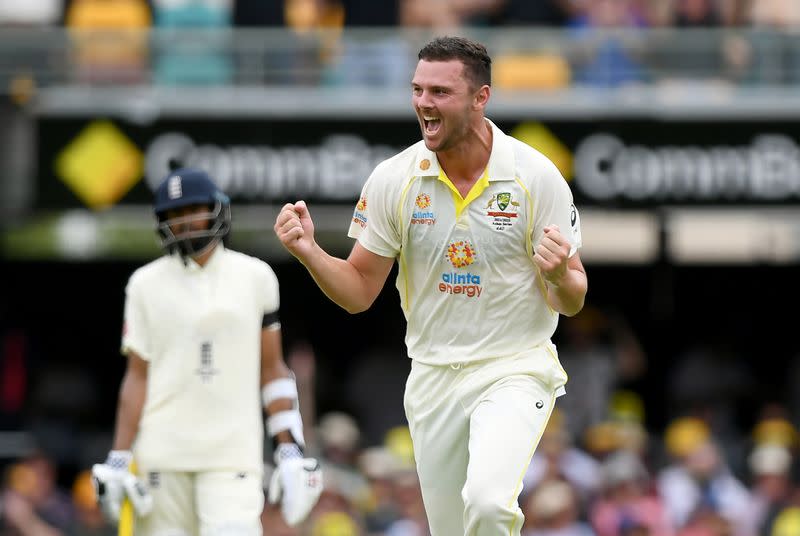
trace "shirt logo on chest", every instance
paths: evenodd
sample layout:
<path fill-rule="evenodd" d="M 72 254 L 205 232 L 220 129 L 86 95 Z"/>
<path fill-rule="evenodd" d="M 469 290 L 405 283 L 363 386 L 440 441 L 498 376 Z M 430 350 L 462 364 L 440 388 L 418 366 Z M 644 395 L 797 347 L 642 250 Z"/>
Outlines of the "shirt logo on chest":
<path fill-rule="evenodd" d="M 421 210 L 414 210 L 410 222 L 411 225 L 433 225 L 436 221 L 436 217 L 433 211 L 428 210 L 431 204 L 431 199 L 429 194 L 425 193 L 420 193 L 415 200 L 415 207 Z"/>
<path fill-rule="evenodd" d="M 450 244 L 447 249 L 447 257 L 451 264 L 456 268 L 462 268 L 470 265 L 475 261 L 476 252 L 470 241 L 457 241 Z"/>
<path fill-rule="evenodd" d="M 512 226 L 518 214 L 520 203 L 514 200 L 510 192 L 501 192 L 494 195 L 490 198 L 486 207 L 487 211 L 487 215 L 491 220 L 491 225 L 497 230 L 502 231 Z"/>
<path fill-rule="evenodd" d="M 480 297 L 482 290 L 480 275 L 467 272 L 448 272 L 442 274 L 441 282 L 438 285 L 439 292 L 451 295 L 462 295 L 470 298 L 475 297 Z M 476 251 L 472 244 L 468 241 L 458 241 L 450 243 L 447 249 L 446 257 L 452 266 L 457 269 L 461 269 L 470 266 L 475 262 L 476 256 Z"/>
<path fill-rule="evenodd" d="M 218 372 L 220 371 L 214 367 L 214 360 L 212 346 L 212 342 L 204 342 L 201 344 L 200 361 L 200 365 L 196 370 L 196 374 L 200 376 L 203 383 L 209 383 Z"/>

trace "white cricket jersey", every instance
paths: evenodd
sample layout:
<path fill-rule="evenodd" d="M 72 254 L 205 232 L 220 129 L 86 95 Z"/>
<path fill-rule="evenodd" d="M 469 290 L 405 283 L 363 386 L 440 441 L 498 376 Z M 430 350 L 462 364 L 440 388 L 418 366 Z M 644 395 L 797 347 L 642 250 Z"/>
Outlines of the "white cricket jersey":
<path fill-rule="evenodd" d="M 581 246 L 580 222 L 569 187 L 555 165 L 538 151 L 507 135 L 490 122 L 493 133 L 493 146 L 486 172 L 464 199 L 442 171 L 435 155 L 421 141 L 377 166 L 366 182 L 347 233 L 376 255 L 398 258 L 399 271 L 396 283 L 408 324 L 406 338 L 409 356 L 423 363 L 436 365 L 461 363 L 521 354 L 547 342 L 555 331 L 559 315 L 545 302 L 544 281 L 533 261 L 533 247 L 541 241 L 545 225 L 557 224 L 572 246 L 570 256 Z"/>
<path fill-rule="evenodd" d="M 223 248 L 221 243 L 203 268 L 190 260 L 186 264 L 176 255 L 162 257 L 134 271 L 127 285 L 122 344 L 123 354 L 133 351 L 149 363 L 146 400 L 134 449 L 134 456 L 143 466 L 173 471 L 219 470 L 261 470 L 263 459 L 263 427 L 260 391 L 261 335 L 263 315 L 277 312 L 279 305 L 278 281 L 271 268 L 261 260 Z"/>

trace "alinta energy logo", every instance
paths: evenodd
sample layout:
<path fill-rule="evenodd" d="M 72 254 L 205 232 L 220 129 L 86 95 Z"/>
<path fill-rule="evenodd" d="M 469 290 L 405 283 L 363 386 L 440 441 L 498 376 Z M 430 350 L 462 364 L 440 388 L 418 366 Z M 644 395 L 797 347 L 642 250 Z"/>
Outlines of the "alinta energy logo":
<path fill-rule="evenodd" d="M 476 297 L 480 297 L 482 292 L 481 279 L 480 275 L 469 273 L 454 272 L 442 273 L 442 280 L 437 287 L 439 291 L 446 294 L 452 294 L 463 295 L 469 298 Z M 446 258 L 454 268 L 461 269 L 472 265 L 475 261 L 477 253 L 473 245 L 468 241 L 457 241 L 449 244 L 447 249 Z"/>
<path fill-rule="evenodd" d="M 421 210 L 416 210 L 412 213 L 412 217 L 410 221 L 410 225 L 433 225 L 436 221 L 435 213 L 433 211 L 427 210 L 431 204 L 431 199 L 429 194 L 425 193 L 420 193 L 415 200 L 415 206 Z"/>
<path fill-rule="evenodd" d="M 476 253 L 474 248 L 470 242 L 466 241 L 460 241 L 456 242 L 452 242 L 448 247 L 447 252 L 447 257 L 451 264 L 456 268 L 462 268 L 470 265 L 474 262 Z"/>
<path fill-rule="evenodd" d="M 367 198 L 362 196 L 357 203 L 355 211 L 351 222 L 358 224 L 360 227 L 365 228 L 367 224 L 367 217 L 365 212 L 367 208 Z"/>

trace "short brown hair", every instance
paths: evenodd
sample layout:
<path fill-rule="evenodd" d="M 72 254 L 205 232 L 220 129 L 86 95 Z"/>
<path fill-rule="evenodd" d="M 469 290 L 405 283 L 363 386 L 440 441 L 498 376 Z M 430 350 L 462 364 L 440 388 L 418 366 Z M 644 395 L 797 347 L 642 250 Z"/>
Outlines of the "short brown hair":
<path fill-rule="evenodd" d="M 432 61 L 443 61 L 460 60 L 464 65 L 465 73 L 476 86 L 491 85 L 491 59 L 484 45 L 478 42 L 462 37 L 445 36 L 436 38 L 421 49 L 418 55 L 419 60 Z"/>

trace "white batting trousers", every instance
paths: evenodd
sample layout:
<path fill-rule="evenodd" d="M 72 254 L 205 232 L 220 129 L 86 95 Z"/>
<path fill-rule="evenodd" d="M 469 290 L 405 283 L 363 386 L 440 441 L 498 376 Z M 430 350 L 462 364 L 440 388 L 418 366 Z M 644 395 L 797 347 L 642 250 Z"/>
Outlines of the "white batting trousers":
<path fill-rule="evenodd" d="M 153 498 L 153 510 L 145 517 L 136 519 L 134 525 L 134 536 L 262 536 L 260 517 L 264 502 L 262 472 L 209 471 L 205 472 L 158 472 L 156 479 L 146 468 L 139 467 L 139 475 L 147 483 Z"/>
<path fill-rule="evenodd" d="M 518 503 L 523 477 L 553 409 L 557 391 L 566 381 L 566 376 L 557 359 L 554 346 L 549 344 L 517 356 L 463 365 L 432 366 L 413 361 L 406 387 L 404 403 L 412 437 L 419 478 L 432 536 L 519 536 L 523 519 Z"/>

